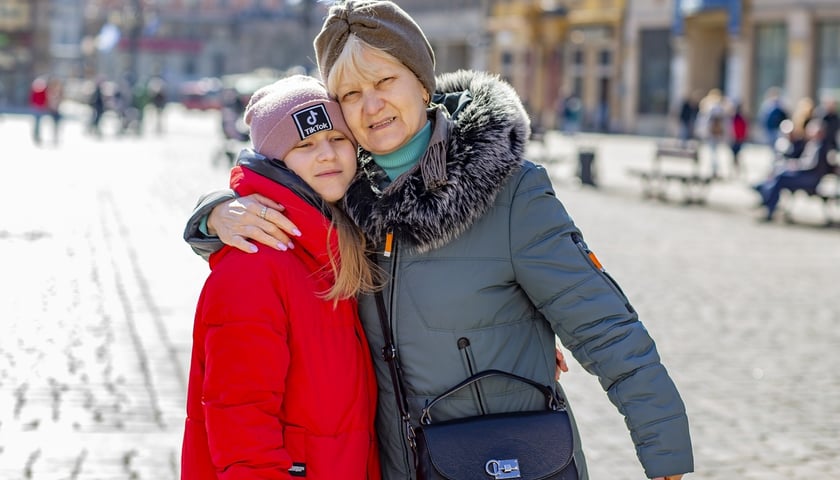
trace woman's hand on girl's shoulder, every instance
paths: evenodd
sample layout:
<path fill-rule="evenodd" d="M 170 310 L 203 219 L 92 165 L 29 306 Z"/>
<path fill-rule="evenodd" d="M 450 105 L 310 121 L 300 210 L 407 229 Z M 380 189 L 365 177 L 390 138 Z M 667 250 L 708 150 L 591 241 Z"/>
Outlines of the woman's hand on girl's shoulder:
<path fill-rule="evenodd" d="M 290 236 L 300 236 L 302 232 L 282 213 L 285 209 L 282 205 L 260 194 L 256 193 L 234 199 L 227 203 L 220 204 L 213 208 L 207 220 L 208 233 L 218 236 L 223 243 L 239 249 L 247 253 L 255 253 L 259 248 L 249 240 L 261 243 L 281 251 L 285 251 L 294 246 Z"/>

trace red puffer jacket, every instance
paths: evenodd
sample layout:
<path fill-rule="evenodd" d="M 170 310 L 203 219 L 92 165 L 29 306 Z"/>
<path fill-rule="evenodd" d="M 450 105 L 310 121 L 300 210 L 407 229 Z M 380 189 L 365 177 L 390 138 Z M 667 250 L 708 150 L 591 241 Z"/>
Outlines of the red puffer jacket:
<path fill-rule="evenodd" d="M 210 258 L 210 274 L 201 293 L 196 312 L 182 459 L 182 480 L 288 479 L 293 478 L 379 480 L 380 474 L 373 421 L 376 407 L 376 384 L 366 338 L 361 327 L 355 300 L 340 301 L 334 309 L 332 303 L 316 296 L 331 287 L 332 277 L 327 251 L 328 219 L 316 208 L 285 187 L 247 168 L 236 167 L 231 175 L 231 186 L 241 195 L 259 192 L 286 206 L 286 214 L 306 235 L 295 240 L 295 248 L 284 253 L 262 245 L 258 253 L 248 254 L 227 246 Z M 337 245 L 333 234 L 329 244 Z"/>

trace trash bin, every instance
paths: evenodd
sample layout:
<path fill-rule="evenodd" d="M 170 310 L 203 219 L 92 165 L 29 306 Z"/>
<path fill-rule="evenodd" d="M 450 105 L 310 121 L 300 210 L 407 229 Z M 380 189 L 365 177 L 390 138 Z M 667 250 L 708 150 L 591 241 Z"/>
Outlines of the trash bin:
<path fill-rule="evenodd" d="M 590 148 L 581 148 L 578 152 L 578 168 L 577 175 L 583 185 L 597 186 L 596 180 L 595 163 L 596 157 L 595 150 Z"/>

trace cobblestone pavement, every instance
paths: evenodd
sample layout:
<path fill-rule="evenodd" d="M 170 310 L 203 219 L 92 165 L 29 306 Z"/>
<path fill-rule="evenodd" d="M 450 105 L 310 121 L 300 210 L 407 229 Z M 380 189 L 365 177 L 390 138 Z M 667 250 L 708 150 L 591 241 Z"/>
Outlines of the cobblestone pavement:
<path fill-rule="evenodd" d="M 60 146 L 32 147 L 26 118 L 0 115 L 0 141 L 6 193 L 0 215 L 0 304 L 4 326 L 0 341 L 0 480 L 107 479 L 177 479 L 193 311 L 207 268 L 180 239 L 184 221 L 199 194 L 227 183 L 227 170 L 209 161 L 220 142 L 215 118 L 209 115 L 172 110 L 163 136 L 89 138 L 77 122 L 67 122 Z M 754 195 L 742 180 L 712 185 L 708 205 L 691 207 L 642 199 L 638 184 L 624 175 L 625 168 L 647 162 L 653 150 L 650 138 L 582 136 L 580 140 L 596 148 L 600 188 L 582 188 L 572 179 L 575 145 L 557 135 L 547 137 L 558 192 L 608 271 L 620 282 L 659 345 L 661 355 L 684 396 L 691 422 L 698 479 L 795 479 L 840 477 L 840 376 L 836 368 L 840 355 L 840 302 L 835 291 L 840 281 L 840 229 L 819 227 L 820 210 L 802 197 L 795 206 L 802 225 L 759 224 Z M 592 479 L 644 479 L 622 420 L 593 378 L 571 360 L 571 371 L 562 377 L 580 424 Z M 767 161 L 760 147 L 750 147 L 745 162 L 750 177 L 760 176 Z"/>

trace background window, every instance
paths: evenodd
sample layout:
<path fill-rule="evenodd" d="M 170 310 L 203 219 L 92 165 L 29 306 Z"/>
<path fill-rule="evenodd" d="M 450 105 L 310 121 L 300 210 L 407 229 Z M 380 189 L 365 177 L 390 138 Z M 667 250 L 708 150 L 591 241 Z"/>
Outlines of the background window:
<path fill-rule="evenodd" d="M 755 55 L 753 66 L 755 72 L 753 94 L 753 111 L 758 111 L 768 87 L 778 87 L 784 89 L 785 85 L 785 71 L 787 59 L 786 51 L 788 47 L 787 30 L 785 24 L 756 25 L 755 36 Z"/>
<path fill-rule="evenodd" d="M 672 54 L 671 49 L 671 35 L 669 29 L 661 29 L 657 30 L 642 30 L 640 51 L 645 53 L 640 58 L 640 86 L 638 112 L 646 114 L 667 114 L 668 110 L 671 75 L 670 66 Z"/>
<path fill-rule="evenodd" d="M 818 24 L 816 74 L 816 86 L 815 90 L 818 98 L 823 96 L 829 94 L 840 100 L 840 22 Z"/>

